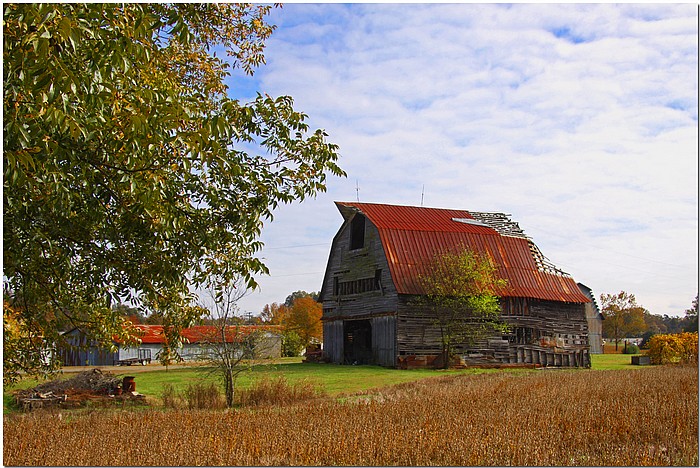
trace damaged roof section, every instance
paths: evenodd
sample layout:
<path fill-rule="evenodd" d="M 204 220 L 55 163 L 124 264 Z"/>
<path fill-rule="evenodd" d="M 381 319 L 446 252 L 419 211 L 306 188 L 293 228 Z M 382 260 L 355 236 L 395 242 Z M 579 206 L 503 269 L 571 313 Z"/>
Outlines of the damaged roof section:
<path fill-rule="evenodd" d="M 565 276 L 570 276 L 569 274 L 558 268 L 548 259 L 544 255 L 530 237 L 526 235 L 517 222 L 515 222 L 510 218 L 511 214 L 484 212 L 478 212 L 470 211 L 469 213 L 476 219 L 470 220 L 455 219 L 455 221 L 474 223 L 479 223 L 490 227 L 497 231 L 501 236 L 508 236 L 526 239 L 529 243 L 529 247 L 539 271 L 551 274 Z"/>
<path fill-rule="evenodd" d="M 349 220 L 359 211 L 377 227 L 394 282 L 400 294 L 422 294 L 418 279 L 426 271 L 426 267 L 438 253 L 465 247 L 489 256 L 495 263 L 501 276 L 509 282 L 507 288 L 498 294 L 503 297 L 528 297 L 540 299 L 579 303 L 589 302 L 588 298 L 583 295 L 570 275 L 558 268 L 545 257 L 537 246 L 507 214 L 367 203 L 335 202 L 345 220 Z"/>

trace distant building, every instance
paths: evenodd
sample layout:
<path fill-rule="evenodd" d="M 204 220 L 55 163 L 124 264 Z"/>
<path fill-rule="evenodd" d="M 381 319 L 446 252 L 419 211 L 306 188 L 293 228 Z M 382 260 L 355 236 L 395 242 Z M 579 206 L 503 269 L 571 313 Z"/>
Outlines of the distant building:
<path fill-rule="evenodd" d="M 578 287 L 584 295 L 589 298 L 590 302 L 586 304 L 585 312 L 588 325 L 589 342 L 590 348 L 590 353 L 595 354 L 603 354 L 602 325 L 604 318 L 600 312 L 595 298 L 590 288 L 581 283 L 577 283 Z"/>
<path fill-rule="evenodd" d="M 165 342 L 164 330 L 162 325 L 150 325 L 136 324 L 135 327 L 139 330 L 141 343 L 138 347 L 126 347 L 117 341 L 113 341 L 114 351 L 98 345 L 77 328 L 64 333 L 71 347 L 61 352 L 63 365 L 68 366 L 80 366 L 87 365 L 96 366 L 115 365 L 122 361 L 130 359 L 137 359 L 147 356 L 153 361 L 157 360 Z M 239 340 L 253 332 L 261 332 L 261 339 L 256 346 L 256 358 L 276 358 L 281 356 L 281 336 L 282 332 L 279 326 L 242 326 L 228 326 L 225 334 L 227 342 L 233 342 Z M 181 335 L 184 339 L 183 345 L 177 351 L 184 360 L 191 361 L 202 357 L 204 352 L 203 343 L 219 340 L 219 328 L 211 326 L 194 326 L 183 330 Z"/>
<path fill-rule="evenodd" d="M 571 277 L 551 264 L 528 236 L 505 214 L 379 204 L 335 202 L 344 220 L 333 240 L 319 300 L 323 303 L 324 351 L 326 358 L 337 363 L 368 363 L 399 368 L 409 361 L 428 364 L 441 352 L 440 335 L 428 313 L 411 306 L 411 298 L 422 294 L 418 279 L 435 255 L 464 245 L 476 252 L 488 255 L 497 265 L 499 275 L 508 281 L 507 289 L 499 291 L 503 319 L 512 327 L 508 335 L 494 337 L 460 353 L 466 364 L 524 363 L 548 366 L 585 367 L 590 365 L 590 346 L 586 307 L 590 302 Z"/>

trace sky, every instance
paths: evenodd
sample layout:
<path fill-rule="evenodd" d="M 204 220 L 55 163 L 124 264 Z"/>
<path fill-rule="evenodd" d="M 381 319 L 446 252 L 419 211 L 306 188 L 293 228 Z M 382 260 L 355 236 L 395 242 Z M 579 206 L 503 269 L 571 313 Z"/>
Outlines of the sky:
<path fill-rule="evenodd" d="M 269 19 L 278 28 L 267 42 L 266 63 L 250 78 L 235 72 L 228 81 L 231 95 L 245 101 L 259 92 L 293 96 L 296 109 L 307 113 L 311 129 L 323 128 L 340 148 L 340 166 L 348 173 L 346 178 L 328 176 L 327 191 L 311 199 L 277 208 L 273 222 L 266 223 L 261 239 L 266 244 L 261 254 L 271 275 L 256 277 L 261 288 L 238 301 L 242 313 L 258 314 L 266 303 L 283 302 L 292 291 L 320 291 L 332 240 L 343 221 L 333 201 L 355 201 L 509 213 L 551 262 L 594 290 L 595 295 L 625 291 L 635 295 L 639 304 L 655 314 L 684 315 L 698 292 L 698 7 L 693 4 L 289 4 L 274 10 Z"/>

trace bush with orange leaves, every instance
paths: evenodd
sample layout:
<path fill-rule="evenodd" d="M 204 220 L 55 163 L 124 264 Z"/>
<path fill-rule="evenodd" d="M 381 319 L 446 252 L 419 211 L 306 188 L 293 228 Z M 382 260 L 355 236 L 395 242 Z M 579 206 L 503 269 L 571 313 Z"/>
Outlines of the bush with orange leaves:
<path fill-rule="evenodd" d="M 698 364 L 698 332 L 692 333 L 685 332 L 680 334 L 661 334 L 652 336 L 649 342 L 649 354 L 652 364 L 671 364 L 675 363 L 686 364 Z"/>

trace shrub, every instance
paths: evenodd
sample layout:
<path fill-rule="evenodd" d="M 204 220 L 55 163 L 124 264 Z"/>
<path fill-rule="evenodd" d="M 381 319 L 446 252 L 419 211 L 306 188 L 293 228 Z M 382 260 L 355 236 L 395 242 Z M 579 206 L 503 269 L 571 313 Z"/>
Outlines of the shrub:
<path fill-rule="evenodd" d="M 164 385 L 161 393 L 161 397 L 163 404 L 164 408 L 173 408 L 173 409 L 178 407 L 177 402 L 177 395 L 174 389 L 173 385 L 168 383 Z"/>
<path fill-rule="evenodd" d="M 238 394 L 240 406 L 282 405 L 314 399 L 321 394 L 314 386 L 311 382 L 304 380 L 292 383 L 289 383 L 283 375 L 276 378 L 266 377 L 255 382 L 249 389 L 241 390 Z"/>
<path fill-rule="evenodd" d="M 638 354 L 641 352 L 640 351 L 639 347 L 635 344 L 628 344 L 623 351 L 624 354 Z"/>
<path fill-rule="evenodd" d="M 283 334 L 282 339 L 282 355 L 285 357 L 294 357 L 299 356 L 304 346 L 303 340 L 301 338 L 296 332 L 288 331 Z"/>
<path fill-rule="evenodd" d="M 221 409 L 225 407 L 225 402 L 217 386 L 213 383 L 206 384 L 202 383 L 197 383 L 195 384 L 189 384 L 187 388 L 184 392 L 184 398 L 189 409 Z"/>
<path fill-rule="evenodd" d="M 676 334 L 654 335 L 649 341 L 649 354 L 652 364 L 669 364 L 673 363 L 690 364 L 698 364 L 698 333 L 686 333 Z"/>

